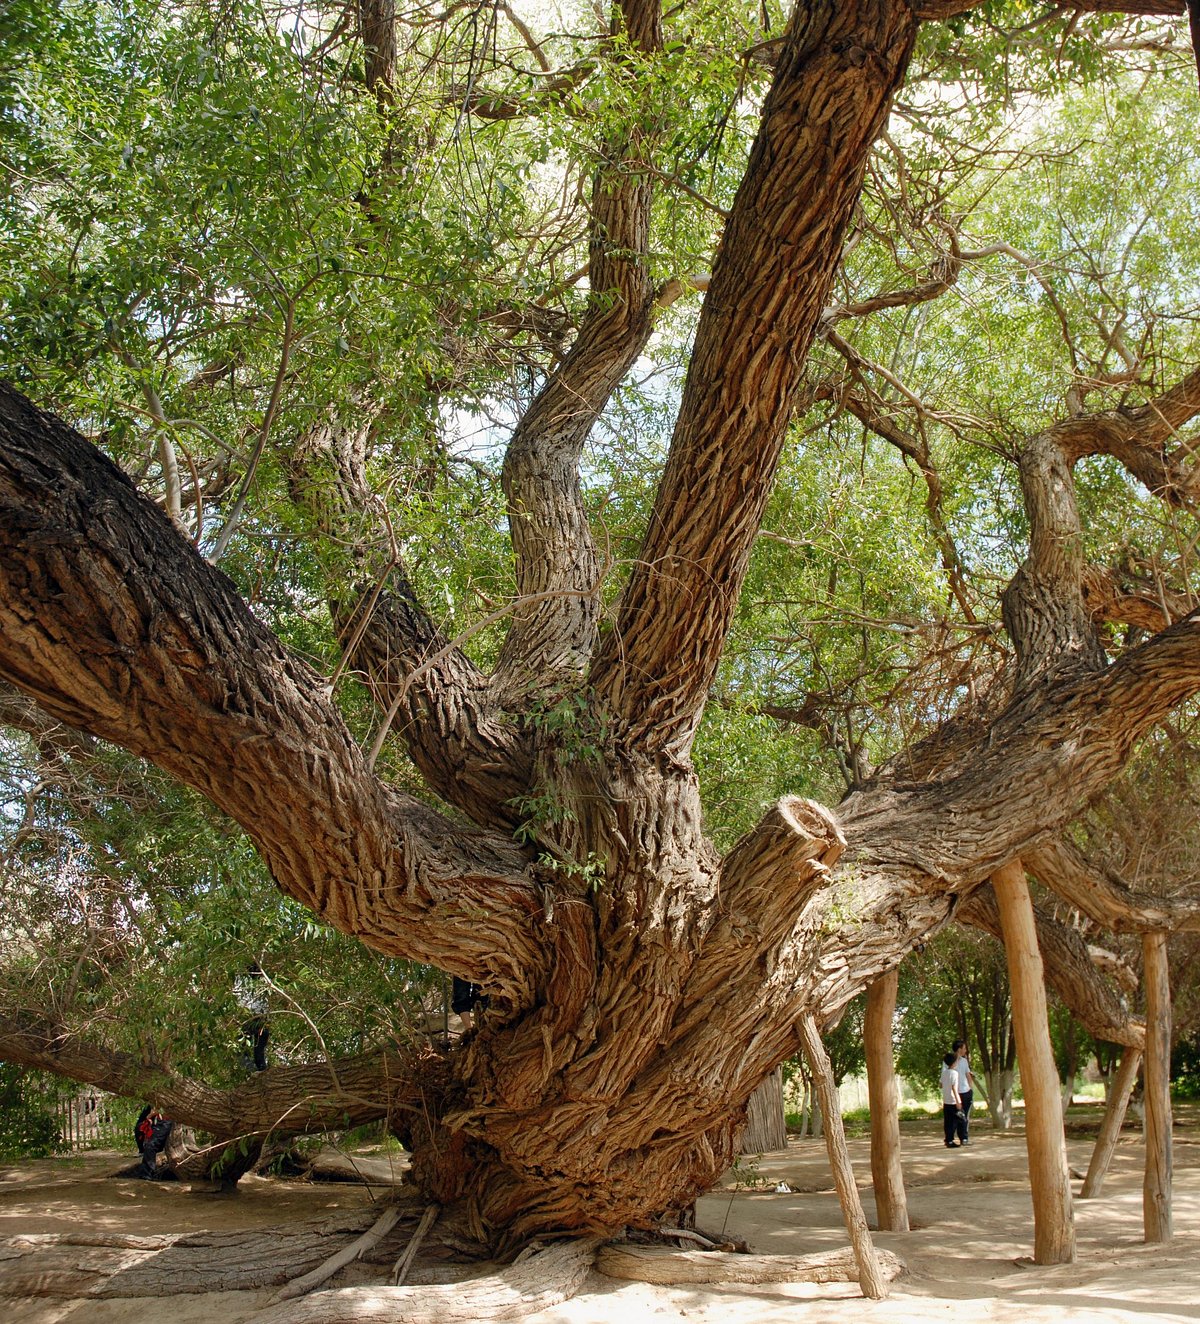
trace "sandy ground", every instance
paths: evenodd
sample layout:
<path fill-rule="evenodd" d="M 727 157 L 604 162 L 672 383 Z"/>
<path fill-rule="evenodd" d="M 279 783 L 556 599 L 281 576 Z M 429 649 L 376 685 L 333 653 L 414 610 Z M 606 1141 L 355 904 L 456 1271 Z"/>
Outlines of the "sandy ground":
<path fill-rule="evenodd" d="M 1174 1240 L 1163 1248 L 1141 1244 L 1141 1142 L 1128 1133 L 1117 1150 L 1103 1200 L 1075 1204 L 1079 1253 L 1075 1264 L 1050 1268 L 1032 1266 L 1032 1219 L 1022 1135 L 993 1136 L 983 1124 L 967 1150 L 947 1152 L 933 1131 L 904 1139 L 904 1164 L 913 1232 L 878 1235 L 877 1242 L 898 1254 L 910 1269 L 883 1303 L 863 1300 L 854 1284 L 667 1288 L 616 1282 L 594 1273 L 573 1301 L 528 1317 L 529 1324 L 669 1324 L 849 1324 L 867 1319 L 880 1324 L 969 1324 L 982 1319 L 1030 1324 L 1053 1320 L 1113 1324 L 1200 1320 L 1200 1141 L 1175 1137 Z M 272 1226 L 357 1207 L 369 1197 L 358 1187 L 297 1185 L 247 1177 L 235 1199 L 214 1197 L 182 1186 L 109 1179 L 114 1155 L 0 1167 L 0 1239 L 22 1233 L 79 1230 L 145 1233 Z M 697 1225 L 746 1239 L 760 1253 L 802 1254 L 847 1243 L 821 1142 L 806 1139 L 757 1164 L 767 1189 L 728 1189 L 701 1200 Z M 249 1319 L 265 1304 L 268 1292 L 231 1293 L 102 1301 L 0 1300 L 0 1320 L 10 1324 L 236 1324 Z M 869 1220 L 873 1216 L 866 1140 L 850 1142 Z M 1084 1169 L 1090 1154 L 1089 1141 L 1070 1141 L 1071 1166 Z M 772 1187 L 782 1179 L 794 1193 L 777 1195 Z"/>

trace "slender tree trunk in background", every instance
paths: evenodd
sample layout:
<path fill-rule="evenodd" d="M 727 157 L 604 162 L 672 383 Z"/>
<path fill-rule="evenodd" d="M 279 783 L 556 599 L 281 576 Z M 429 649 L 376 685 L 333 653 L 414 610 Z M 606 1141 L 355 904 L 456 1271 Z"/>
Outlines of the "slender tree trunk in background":
<path fill-rule="evenodd" d="M 787 1132 L 783 1090 L 782 1067 L 778 1067 L 754 1092 L 748 1103 L 748 1121 L 740 1146 L 741 1154 L 762 1154 L 787 1150 Z"/>
<path fill-rule="evenodd" d="M 1143 1191 L 1144 1234 L 1146 1243 L 1161 1243 L 1172 1239 L 1172 1120 L 1170 1088 L 1171 1007 L 1166 932 L 1154 932 L 1143 935 L 1144 971 L 1146 999 L 1145 1102 L 1145 1134 L 1146 1152 Z"/>
<path fill-rule="evenodd" d="M 1075 1259 L 1075 1239 L 1069 1175 L 1058 1078 L 1049 1032 L 1043 968 L 1038 947 L 1032 905 L 1023 867 L 1018 859 L 1001 867 L 991 877 L 999 905 L 1009 970 L 1018 1061 L 1024 1090 L 1026 1134 L 1034 1212 L 1034 1261 L 1039 1264 L 1069 1263 Z"/>
<path fill-rule="evenodd" d="M 826 1121 L 826 1144 L 847 1230 L 858 1266 L 860 1285 L 864 1295 L 875 1300 L 887 1298 L 888 1290 L 866 1221 L 849 1157 L 831 1065 L 812 1016 L 805 1015 L 797 1022 L 803 1049 L 813 1072 L 814 1083 Z"/>
<path fill-rule="evenodd" d="M 1012 1125 L 1012 1110 L 1014 1079 L 1013 1071 L 1005 1069 L 985 1073 L 986 1101 L 993 1129 L 999 1131 L 1008 1131 Z"/>
<path fill-rule="evenodd" d="M 1078 1039 L 1076 1021 L 1069 1016 L 1066 1033 L 1067 1058 L 1062 1082 L 1062 1109 L 1064 1116 L 1072 1103 L 1078 1067 Z"/>
<path fill-rule="evenodd" d="M 877 1221 L 880 1230 L 904 1232 L 910 1230 L 900 1153 L 900 1137 L 898 1111 L 899 1090 L 894 1067 L 893 1026 L 898 986 L 898 970 L 893 970 L 868 987 L 864 1030 L 871 1130 L 871 1169 L 876 1203 Z"/>
<path fill-rule="evenodd" d="M 1079 1197 L 1083 1199 L 1097 1198 L 1101 1195 L 1110 1160 L 1117 1144 L 1131 1094 L 1142 1058 L 1142 1052 L 1135 1047 L 1125 1048 L 1118 1070 L 1110 1075 L 1108 1098 L 1100 1132 Z"/>

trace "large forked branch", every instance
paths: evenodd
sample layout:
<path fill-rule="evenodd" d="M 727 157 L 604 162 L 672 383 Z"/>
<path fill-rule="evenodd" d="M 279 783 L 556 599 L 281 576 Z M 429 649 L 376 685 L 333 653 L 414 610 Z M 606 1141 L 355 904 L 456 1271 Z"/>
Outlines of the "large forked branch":
<path fill-rule="evenodd" d="M 1003 595 L 1004 622 L 1018 654 L 1018 689 L 1030 689 L 1041 676 L 1066 669 L 1101 670 L 1106 658 L 1085 592 L 1089 576 L 1084 560 L 1082 529 L 1074 488 L 1073 467 L 1084 455 L 1111 454 L 1156 494 L 1177 505 L 1191 501 L 1200 479 L 1187 447 L 1166 448 L 1180 426 L 1200 412 L 1200 370 L 1196 370 L 1174 387 L 1137 409 L 1123 409 L 1064 420 L 1030 439 L 1020 457 L 1020 480 L 1031 528 L 1029 554 Z"/>
<path fill-rule="evenodd" d="M 579 467 L 582 448 L 602 410 L 643 349 L 650 333 L 655 302 L 648 262 L 653 177 L 647 158 L 651 145 L 644 130 L 636 122 L 601 146 L 606 158 L 596 173 L 592 194 L 589 253 L 589 307 L 571 351 L 546 382 L 510 439 L 502 476 L 508 502 L 518 595 L 517 609 L 497 666 L 496 681 L 500 693 L 520 693 L 555 682 L 556 677 L 578 678 L 586 668 L 594 646 L 600 604 L 598 558 L 580 488 Z M 660 0 L 620 0 L 617 20 L 633 52 L 656 53 L 662 46 Z"/>
<path fill-rule="evenodd" d="M 0 1059 L 28 1068 L 46 1071 L 129 1098 L 150 1100 L 176 1121 L 211 1132 L 216 1137 L 312 1134 L 354 1126 L 422 1108 L 434 1084 L 430 1060 L 380 1050 L 338 1060 L 272 1068 L 233 1088 L 219 1089 L 185 1077 L 74 1032 L 64 1032 L 30 1013 L 0 1015 Z"/>
<path fill-rule="evenodd" d="M 388 562 L 350 592 L 338 584 L 328 604 L 348 663 L 365 678 L 384 717 L 376 741 L 393 734 L 400 738 L 430 789 L 482 826 L 515 826 L 511 801 L 528 783 L 529 758 L 519 726 L 497 709 L 487 677 L 439 630 L 415 595 L 393 536 Z M 367 475 L 371 431 L 381 410 L 367 391 L 358 389 L 312 423 L 280 454 L 291 496 L 323 533 L 340 545 L 352 547 L 361 573 L 372 564 L 363 530 L 375 527 L 380 509 Z"/>
<path fill-rule="evenodd" d="M 1088 455 L 1110 454 L 1154 494 L 1177 506 L 1190 505 L 1200 493 L 1200 472 L 1194 460 L 1194 445 L 1181 443 L 1177 430 L 1200 412 L 1200 369 L 1196 369 L 1174 386 L 1141 406 L 1117 409 L 1065 421 L 1048 430 L 1050 436 L 1071 464 Z"/>
<path fill-rule="evenodd" d="M 1154 895 L 1132 889 L 1114 868 L 1106 864 L 1088 860 L 1080 851 L 1063 838 L 1045 842 L 1025 852 L 1022 859 L 1027 868 L 1044 885 L 1103 927 L 1114 932 L 1179 931 L 1200 931 L 1200 903 Z"/>
<path fill-rule="evenodd" d="M 391 733 L 401 739 L 429 788 L 480 825 L 510 830 L 522 820 L 517 798 L 530 785 L 532 760 L 526 731 L 496 702 L 491 683 L 458 646 L 446 638 L 429 617 L 400 567 L 395 567 L 381 592 L 366 586 L 355 603 L 332 602 L 331 609 L 351 663 L 362 672 L 385 718 L 379 737 Z"/>
<path fill-rule="evenodd" d="M 382 950 L 473 975 L 499 990 L 502 1002 L 526 1000 L 547 959 L 534 925 L 535 895 L 518 852 L 505 838 L 464 830 L 376 779 L 331 702 L 324 682 L 255 620 L 228 579 L 206 563 L 114 465 L 69 428 L 39 411 L 11 389 L 0 386 L 0 674 L 69 725 L 120 744 L 197 789 L 241 824 L 255 841 L 280 887 L 338 928 Z"/>
<path fill-rule="evenodd" d="M 798 5 L 787 28 L 757 136 L 717 254 L 667 463 L 637 566 L 622 601 L 616 627 L 602 644 L 592 673 L 595 684 L 631 739 L 684 754 L 688 747 L 718 663 L 780 454 L 804 360 L 819 323 L 870 151 L 910 57 L 917 26 L 908 5 L 825 0 Z"/>
<path fill-rule="evenodd" d="M 1048 834 L 1060 831 L 1121 771 L 1136 740 L 1200 688 L 1200 614 L 1194 613 L 1122 656 L 1104 671 L 1067 674 L 1015 699 L 976 742 L 964 748 L 954 763 L 928 782 L 910 786 L 900 780 L 902 769 L 846 798 L 838 816 L 849 841 L 870 860 L 912 863 L 932 877 L 976 883 Z"/>
<path fill-rule="evenodd" d="M 1140 1048 L 1144 1041 L 1144 1025 L 1131 1017 L 1126 1006 L 1097 968 L 1090 955 L 1086 941 L 1077 931 L 1057 921 L 1041 907 L 1034 908 L 1038 942 L 1048 983 L 1087 1031 L 1097 1039 Z M 985 885 L 960 902 L 955 917 L 1004 941 L 997 901 L 990 885 Z"/>

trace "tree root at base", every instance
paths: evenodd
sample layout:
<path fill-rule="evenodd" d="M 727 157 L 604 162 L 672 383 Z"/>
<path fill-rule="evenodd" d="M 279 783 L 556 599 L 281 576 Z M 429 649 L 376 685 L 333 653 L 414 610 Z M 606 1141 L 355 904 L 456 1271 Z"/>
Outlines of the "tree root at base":
<path fill-rule="evenodd" d="M 476 1324 L 479 1320 L 498 1321 L 514 1320 L 564 1302 L 578 1292 L 592 1266 L 597 1242 L 589 1240 L 557 1243 L 494 1274 L 459 1283 L 418 1286 L 353 1287 L 326 1291 L 269 1308 L 255 1317 L 255 1324 L 359 1324 L 365 1318 L 385 1317 L 390 1324 Z"/>
<path fill-rule="evenodd" d="M 677 1251 L 670 1248 L 616 1244 L 602 1247 L 596 1257 L 595 1270 L 609 1277 L 658 1285 L 713 1283 L 734 1283 L 755 1284 L 785 1282 L 858 1282 L 859 1272 L 855 1256 L 850 1248 L 801 1256 L 731 1254 L 718 1251 Z M 877 1250 L 883 1276 L 890 1281 L 906 1271 L 903 1262 L 891 1252 Z"/>

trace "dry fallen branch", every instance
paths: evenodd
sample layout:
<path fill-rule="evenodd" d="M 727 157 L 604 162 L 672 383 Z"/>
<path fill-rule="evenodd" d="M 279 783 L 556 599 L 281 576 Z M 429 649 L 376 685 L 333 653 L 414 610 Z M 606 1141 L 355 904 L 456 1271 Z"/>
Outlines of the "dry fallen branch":
<path fill-rule="evenodd" d="M 290 1273 L 307 1271 L 327 1259 L 330 1242 L 362 1231 L 372 1211 L 353 1211 L 323 1222 L 250 1231 L 181 1233 L 145 1237 L 95 1232 L 12 1237 L 0 1243 L 0 1298 L 113 1298 L 161 1297 L 217 1291 L 255 1290 L 279 1286 Z"/>

